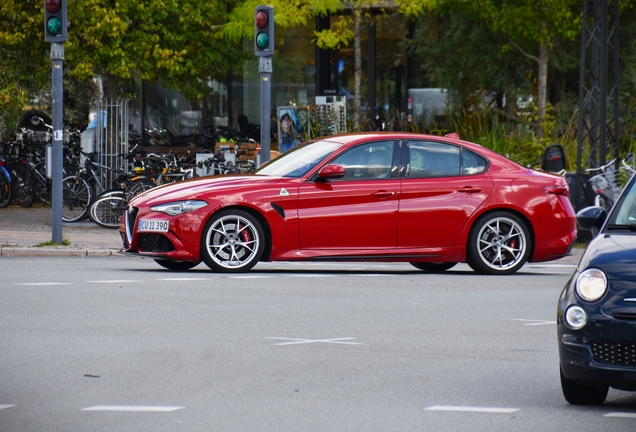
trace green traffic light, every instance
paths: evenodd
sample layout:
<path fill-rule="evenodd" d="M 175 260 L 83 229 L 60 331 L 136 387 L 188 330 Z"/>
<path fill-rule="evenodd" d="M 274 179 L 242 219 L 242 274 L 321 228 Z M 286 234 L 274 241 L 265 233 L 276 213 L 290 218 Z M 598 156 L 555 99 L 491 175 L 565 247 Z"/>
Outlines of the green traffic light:
<path fill-rule="evenodd" d="M 48 19 L 46 26 L 47 30 L 49 34 L 55 36 L 61 33 L 62 28 L 62 24 L 59 18 L 56 17 L 52 17 Z"/>
<path fill-rule="evenodd" d="M 269 41 L 268 35 L 264 32 L 259 32 L 256 37 L 256 44 L 259 49 L 265 49 L 268 47 Z"/>

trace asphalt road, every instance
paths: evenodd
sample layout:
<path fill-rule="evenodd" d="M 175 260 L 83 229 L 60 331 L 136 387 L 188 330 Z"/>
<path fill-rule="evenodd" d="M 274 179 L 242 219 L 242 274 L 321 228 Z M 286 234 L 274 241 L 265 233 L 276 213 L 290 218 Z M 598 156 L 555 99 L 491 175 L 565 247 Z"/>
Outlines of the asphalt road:
<path fill-rule="evenodd" d="M 442 275 L 425 274 L 406 264 L 280 263 L 259 265 L 248 274 L 214 274 L 202 264 L 189 272 L 170 272 L 147 260 L 133 258 L 7 257 L 0 262 L 0 431 L 565 431 L 636 431 L 636 394 L 610 390 L 608 402 L 597 408 L 568 406 L 560 391 L 555 320 L 557 297 L 573 269 L 573 263 L 528 264 L 516 276 L 478 276 L 463 264 Z"/>

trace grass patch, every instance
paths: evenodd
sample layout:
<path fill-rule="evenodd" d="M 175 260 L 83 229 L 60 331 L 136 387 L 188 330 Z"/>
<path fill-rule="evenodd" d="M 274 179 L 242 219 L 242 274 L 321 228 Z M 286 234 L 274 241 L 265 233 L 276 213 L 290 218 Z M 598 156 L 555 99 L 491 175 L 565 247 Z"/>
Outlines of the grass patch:
<path fill-rule="evenodd" d="M 34 247 L 38 247 L 57 246 L 70 246 L 71 244 L 70 240 L 66 237 L 63 237 L 62 242 L 62 244 L 60 244 L 56 243 L 51 240 L 51 241 L 42 242 L 35 245 Z"/>

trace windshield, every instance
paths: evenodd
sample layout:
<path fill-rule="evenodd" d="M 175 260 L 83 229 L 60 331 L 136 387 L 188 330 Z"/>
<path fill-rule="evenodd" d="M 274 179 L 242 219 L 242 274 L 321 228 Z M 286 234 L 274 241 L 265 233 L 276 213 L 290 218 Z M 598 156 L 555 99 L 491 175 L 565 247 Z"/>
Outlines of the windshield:
<path fill-rule="evenodd" d="M 315 141 L 304 144 L 293 149 L 258 169 L 255 173 L 261 175 L 289 177 L 297 178 L 303 176 L 319 163 L 327 157 L 335 150 L 339 148 L 343 144 L 330 141 Z"/>
<path fill-rule="evenodd" d="M 632 177 L 632 181 L 628 182 L 625 191 L 613 210 L 609 220 L 609 225 L 636 225 L 636 183 Z"/>

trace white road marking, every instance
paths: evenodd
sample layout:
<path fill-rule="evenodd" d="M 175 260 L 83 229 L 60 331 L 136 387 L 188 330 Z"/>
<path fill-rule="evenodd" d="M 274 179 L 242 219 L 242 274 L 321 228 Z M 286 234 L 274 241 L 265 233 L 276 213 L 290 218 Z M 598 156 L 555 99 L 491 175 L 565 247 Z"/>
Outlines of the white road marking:
<path fill-rule="evenodd" d="M 303 339 L 293 338 L 271 337 L 267 337 L 267 339 L 281 340 L 285 340 L 289 342 L 278 343 L 274 344 L 279 346 L 288 345 L 298 344 L 315 343 L 324 343 L 343 344 L 360 345 L 363 343 L 351 342 L 344 342 L 346 341 L 356 339 L 354 338 L 345 338 L 323 339 Z"/>
<path fill-rule="evenodd" d="M 106 411 L 129 412 L 170 412 L 183 409 L 186 407 L 180 406 L 120 406 L 122 405 L 104 406 L 99 405 L 81 409 L 84 411 Z"/>
<path fill-rule="evenodd" d="M 516 408 L 501 408 L 479 407 L 471 407 L 449 406 L 443 406 L 438 405 L 425 408 L 425 410 L 436 411 L 468 412 L 493 413 L 511 413 L 521 410 Z"/>
<path fill-rule="evenodd" d="M 143 281 L 139 280 L 103 280 L 101 281 L 85 281 L 85 283 L 103 283 L 107 284 L 120 283 L 140 283 Z"/>
<path fill-rule="evenodd" d="M 604 417 L 609 417 L 628 418 L 636 418 L 636 413 L 618 412 L 610 412 L 612 413 L 605 414 Z"/>
<path fill-rule="evenodd" d="M 188 281 L 207 280 L 211 280 L 207 278 L 161 278 L 156 280 L 167 281 Z"/>
<path fill-rule="evenodd" d="M 14 285 L 33 286 L 45 286 L 64 285 L 71 285 L 72 283 L 52 282 L 35 282 L 33 283 L 17 283 Z"/>
<path fill-rule="evenodd" d="M 261 279 L 272 278 L 272 276 L 259 276 L 253 275 L 255 276 L 227 276 L 227 278 L 236 279 Z"/>
<path fill-rule="evenodd" d="M 555 325 L 556 321 L 537 320 L 527 319 L 511 319 L 514 321 L 519 321 L 526 322 L 521 325 L 527 326 L 548 325 Z"/>
<path fill-rule="evenodd" d="M 9 408 L 14 407 L 16 406 L 14 405 L 0 405 L 0 410 Z"/>
<path fill-rule="evenodd" d="M 545 264 L 541 265 L 535 264 L 534 265 L 528 264 L 530 265 L 526 265 L 530 268 L 536 268 L 555 267 L 571 268 L 575 268 L 579 265 L 575 264 Z"/>

